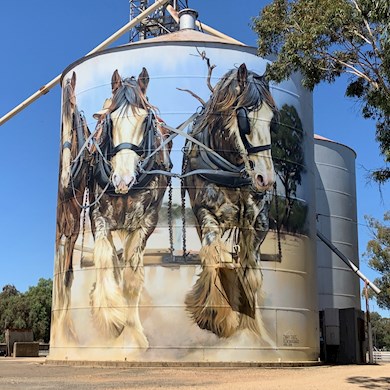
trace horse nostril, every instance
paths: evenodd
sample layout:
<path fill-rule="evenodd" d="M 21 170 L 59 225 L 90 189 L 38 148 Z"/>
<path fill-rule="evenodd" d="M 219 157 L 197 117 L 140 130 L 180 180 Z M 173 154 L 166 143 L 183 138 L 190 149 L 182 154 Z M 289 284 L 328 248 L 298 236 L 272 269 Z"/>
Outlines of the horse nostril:
<path fill-rule="evenodd" d="M 254 170 L 255 165 L 253 161 L 249 160 L 249 163 L 250 169 Z"/>
<path fill-rule="evenodd" d="M 121 180 L 119 176 L 120 175 L 118 175 L 114 173 L 112 179 L 112 183 L 113 181 L 114 186 L 118 186 Z"/>
<path fill-rule="evenodd" d="M 258 185 L 262 186 L 266 186 L 268 183 L 264 178 L 262 175 L 258 174 L 257 176 L 256 174 L 256 180 Z"/>

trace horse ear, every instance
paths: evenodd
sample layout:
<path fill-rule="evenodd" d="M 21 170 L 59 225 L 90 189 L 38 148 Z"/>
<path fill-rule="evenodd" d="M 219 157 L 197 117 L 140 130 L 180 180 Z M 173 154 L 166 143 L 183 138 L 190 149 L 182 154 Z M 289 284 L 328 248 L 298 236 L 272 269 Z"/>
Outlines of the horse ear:
<path fill-rule="evenodd" d="M 77 73 L 73 72 L 71 80 L 71 85 L 73 90 L 75 89 L 76 83 L 76 74 Z"/>
<path fill-rule="evenodd" d="M 119 74 L 118 70 L 115 70 L 112 76 L 111 83 L 112 88 L 112 92 L 115 93 L 120 86 L 121 86 L 122 80 Z"/>
<path fill-rule="evenodd" d="M 237 79 L 242 89 L 243 88 L 244 88 L 247 82 L 248 72 L 245 63 L 242 63 L 239 67 L 237 73 Z"/>
<path fill-rule="evenodd" d="M 144 66 L 141 72 L 138 77 L 138 83 L 143 94 L 145 94 L 149 83 L 149 75 L 147 70 Z"/>

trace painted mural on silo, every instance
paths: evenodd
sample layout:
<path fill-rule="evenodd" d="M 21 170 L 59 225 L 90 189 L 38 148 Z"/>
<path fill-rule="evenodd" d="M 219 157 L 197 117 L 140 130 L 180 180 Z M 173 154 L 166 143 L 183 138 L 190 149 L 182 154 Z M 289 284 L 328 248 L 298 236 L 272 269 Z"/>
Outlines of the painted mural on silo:
<path fill-rule="evenodd" d="M 310 206 L 311 171 L 307 166 L 310 155 L 310 119 L 303 118 L 300 96 L 290 90 L 298 84 L 290 81 L 288 95 L 282 87 L 270 86 L 265 77 L 266 63 L 247 48 L 234 49 L 210 44 L 182 45 L 177 56 L 177 45 L 136 45 L 106 52 L 75 64 L 63 74 L 62 123 L 52 333 L 50 357 L 54 359 L 121 360 L 234 361 L 317 360 L 315 291 L 311 291 L 312 260 Z M 290 288 L 295 288 L 298 297 L 291 298 Z"/>

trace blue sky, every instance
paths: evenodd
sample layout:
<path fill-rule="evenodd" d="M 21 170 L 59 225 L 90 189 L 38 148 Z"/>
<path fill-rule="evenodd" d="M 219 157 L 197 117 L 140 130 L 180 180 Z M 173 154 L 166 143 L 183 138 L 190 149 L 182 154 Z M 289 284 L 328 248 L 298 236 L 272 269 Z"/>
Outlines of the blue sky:
<path fill-rule="evenodd" d="M 0 166 L 1 183 L 0 202 L 0 287 L 8 283 L 14 284 L 20 291 L 25 291 L 30 285 L 35 285 L 40 277 L 51 278 L 53 273 L 59 142 L 60 108 L 60 88 L 58 86 L 0 128 L 1 141 Z M 0 16 L 1 53 L 0 58 L 0 117 L 64 70 L 68 65 L 84 55 L 121 27 L 128 22 L 129 6 L 127 0 L 71 0 L 63 1 L 33 0 L 20 0 L 16 2 L 4 2 Z M 361 119 L 359 103 L 344 97 L 345 80 L 339 80 L 331 85 L 321 85 L 314 91 L 314 118 L 315 132 L 353 148 L 357 153 L 356 163 L 359 235 L 359 254 L 363 253 L 370 236 L 363 216 L 367 214 L 381 219 L 385 210 L 389 209 L 389 185 L 385 186 L 380 194 L 379 187 L 368 180 L 368 171 L 381 165 L 378 147 L 374 140 L 375 126 L 373 122 Z M 229 0 L 191 0 L 190 6 L 198 10 L 201 21 L 251 46 L 256 46 L 256 36 L 250 28 L 251 17 L 256 16 L 267 1 L 251 0 L 240 2 Z M 374 278 L 375 274 L 361 257 L 361 270 L 370 278 Z M 127 33 L 117 44 L 128 43 Z M 372 303 L 372 309 L 378 310 L 377 306 Z M 382 315 L 390 316 L 388 311 Z"/>

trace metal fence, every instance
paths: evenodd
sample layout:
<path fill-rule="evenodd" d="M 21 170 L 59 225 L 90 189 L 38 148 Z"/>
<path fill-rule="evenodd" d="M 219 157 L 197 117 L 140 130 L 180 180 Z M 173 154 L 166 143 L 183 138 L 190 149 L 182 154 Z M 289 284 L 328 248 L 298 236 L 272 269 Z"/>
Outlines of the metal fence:
<path fill-rule="evenodd" d="M 390 351 L 375 351 L 373 352 L 374 362 L 378 363 L 383 362 L 390 362 Z"/>

